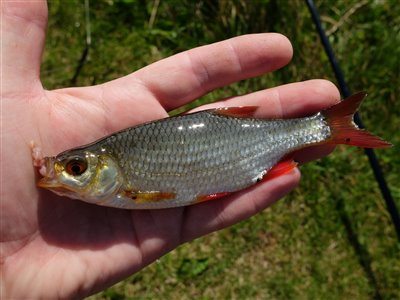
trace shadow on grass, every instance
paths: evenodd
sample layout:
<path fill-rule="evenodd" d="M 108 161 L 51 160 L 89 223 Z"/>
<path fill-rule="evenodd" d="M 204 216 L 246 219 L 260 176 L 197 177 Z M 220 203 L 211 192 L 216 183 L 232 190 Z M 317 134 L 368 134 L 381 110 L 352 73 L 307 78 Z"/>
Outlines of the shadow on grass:
<path fill-rule="evenodd" d="M 379 300 L 383 298 L 382 297 L 379 286 L 374 273 L 371 266 L 372 259 L 366 247 L 361 244 L 358 238 L 358 234 L 355 229 L 348 214 L 345 210 L 344 201 L 342 198 L 338 198 L 336 207 L 342 222 L 345 228 L 348 240 L 350 244 L 354 250 L 360 264 L 367 278 L 370 285 L 374 290 L 373 299 Z"/>

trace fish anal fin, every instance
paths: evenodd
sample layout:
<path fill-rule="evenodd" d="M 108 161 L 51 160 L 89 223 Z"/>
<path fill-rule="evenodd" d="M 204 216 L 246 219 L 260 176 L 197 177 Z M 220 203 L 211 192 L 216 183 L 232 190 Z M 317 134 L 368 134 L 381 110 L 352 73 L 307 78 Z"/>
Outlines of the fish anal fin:
<path fill-rule="evenodd" d="M 257 111 L 258 107 L 259 106 L 244 106 L 240 107 L 224 107 L 213 110 L 213 113 L 219 115 L 231 117 L 242 118 L 254 118 L 255 112 Z"/>
<path fill-rule="evenodd" d="M 273 179 L 274 178 L 281 176 L 290 172 L 297 167 L 298 164 L 292 159 L 286 159 L 288 160 L 283 160 L 279 162 L 270 169 L 264 177 L 260 180 L 261 182 Z"/>
<path fill-rule="evenodd" d="M 131 190 L 125 190 L 120 193 L 120 196 L 128 198 L 138 203 L 154 202 L 166 200 L 175 199 L 176 195 L 175 193 L 171 192 L 148 191 L 145 192 L 132 190 Z"/>
<path fill-rule="evenodd" d="M 224 197 L 228 195 L 232 194 L 232 192 L 219 192 L 221 193 L 216 193 L 208 195 L 201 195 L 196 198 L 193 203 L 194 204 L 195 204 L 207 201 L 214 200 Z"/>

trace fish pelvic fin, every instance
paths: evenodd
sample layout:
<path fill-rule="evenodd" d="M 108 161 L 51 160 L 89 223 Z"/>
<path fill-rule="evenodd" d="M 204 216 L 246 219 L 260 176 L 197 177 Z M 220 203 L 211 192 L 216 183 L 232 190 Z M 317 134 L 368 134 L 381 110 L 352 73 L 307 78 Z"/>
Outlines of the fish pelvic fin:
<path fill-rule="evenodd" d="M 393 146 L 392 144 L 385 141 L 379 137 L 374 135 L 363 129 L 358 128 L 353 119 L 354 115 L 357 111 L 361 103 L 367 94 L 364 92 L 359 92 L 345 99 L 339 103 L 321 112 L 325 118 L 331 130 L 332 137 L 326 142 L 332 144 L 344 144 L 367 148 L 385 148 Z"/>
<path fill-rule="evenodd" d="M 192 204 L 195 204 L 212 200 L 215 200 L 229 195 L 233 193 L 231 192 L 219 192 L 221 193 L 216 193 L 208 195 L 201 195 L 196 198 L 193 202 Z"/>
<path fill-rule="evenodd" d="M 273 179 L 289 173 L 294 169 L 296 168 L 298 164 L 292 159 L 294 158 L 288 158 L 279 162 L 269 170 L 265 176 L 261 179 L 262 182 L 265 181 Z"/>

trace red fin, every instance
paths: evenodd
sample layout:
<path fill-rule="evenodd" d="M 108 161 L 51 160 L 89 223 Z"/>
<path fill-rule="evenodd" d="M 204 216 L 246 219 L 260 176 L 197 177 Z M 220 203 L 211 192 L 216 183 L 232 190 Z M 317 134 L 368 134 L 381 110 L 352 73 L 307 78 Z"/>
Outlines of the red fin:
<path fill-rule="evenodd" d="M 254 118 L 255 113 L 258 108 L 258 106 L 245 106 L 241 107 L 226 107 L 218 108 L 213 111 L 213 113 L 220 115 L 232 117 L 243 118 Z"/>
<path fill-rule="evenodd" d="M 389 143 L 363 129 L 359 129 L 353 121 L 353 117 L 367 93 L 363 92 L 359 92 L 345 99 L 341 102 L 321 112 L 325 117 L 332 132 L 332 138 L 326 142 L 336 144 L 345 144 L 368 148 L 383 148 L 393 146 Z"/>
<path fill-rule="evenodd" d="M 207 195 L 202 195 L 197 197 L 193 204 L 198 203 L 204 202 L 206 201 L 218 199 L 226 196 L 232 193 L 230 192 L 220 192 L 222 193 L 218 193 Z"/>
<path fill-rule="evenodd" d="M 295 168 L 297 167 L 297 163 L 295 161 L 291 160 L 287 160 L 279 162 L 269 170 L 267 174 L 263 177 L 261 181 L 264 181 L 272 179 L 281 176 L 290 172 Z"/>

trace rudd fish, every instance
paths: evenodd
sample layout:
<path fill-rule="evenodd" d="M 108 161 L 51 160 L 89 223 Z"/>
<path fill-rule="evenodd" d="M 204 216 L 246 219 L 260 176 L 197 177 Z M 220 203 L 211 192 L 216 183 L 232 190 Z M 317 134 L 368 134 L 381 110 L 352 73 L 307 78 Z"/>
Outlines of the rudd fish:
<path fill-rule="evenodd" d="M 280 175 L 294 168 L 295 162 L 282 159 L 295 150 L 319 144 L 345 144 L 369 148 L 384 148 L 392 145 L 365 131 L 357 128 L 353 121 L 353 117 L 366 93 L 358 93 L 327 109 L 308 117 L 292 119 L 258 119 L 251 117 L 258 107 L 233 107 L 221 108 L 172 117 L 140 125 L 117 132 L 90 144 L 65 151 L 54 157 L 45 157 L 39 164 L 43 178 L 37 183 L 41 187 L 46 188 L 58 194 L 105 206 L 129 209 L 153 209 L 183 206 L 221 197 L 233 192 L 241 190 L 263 180 Z"/>

